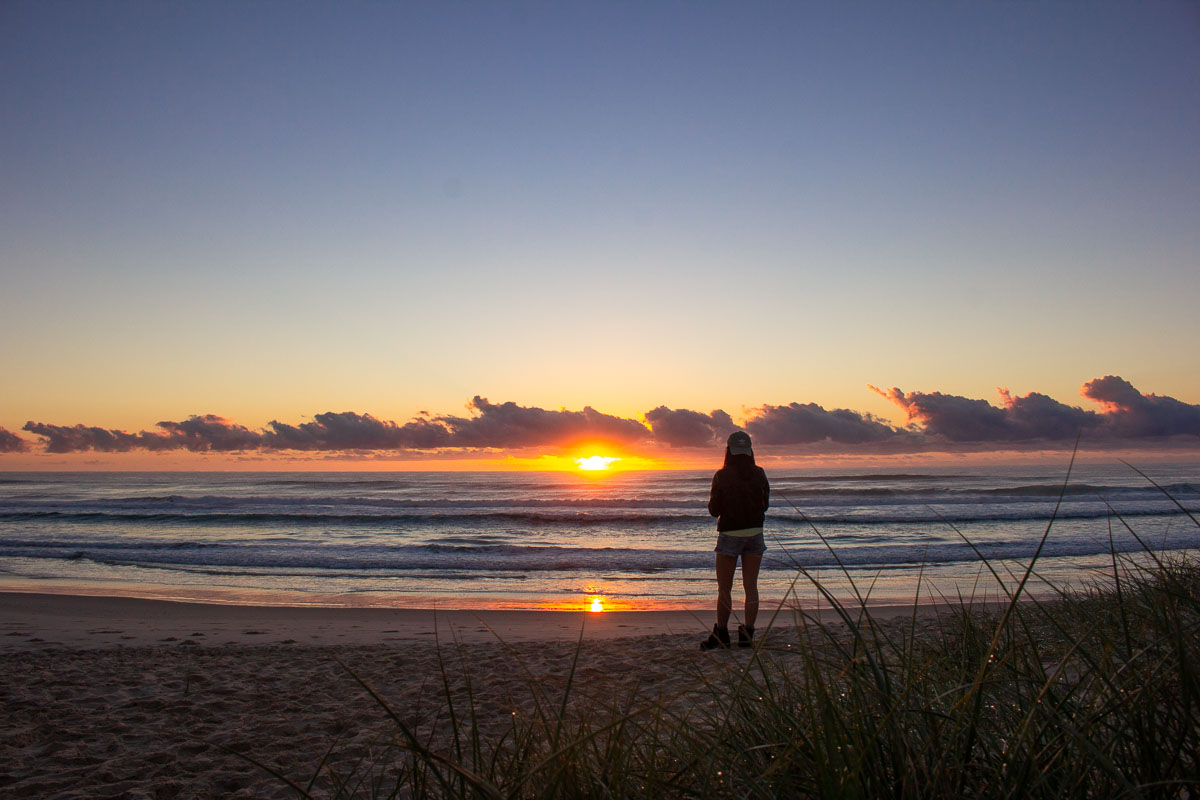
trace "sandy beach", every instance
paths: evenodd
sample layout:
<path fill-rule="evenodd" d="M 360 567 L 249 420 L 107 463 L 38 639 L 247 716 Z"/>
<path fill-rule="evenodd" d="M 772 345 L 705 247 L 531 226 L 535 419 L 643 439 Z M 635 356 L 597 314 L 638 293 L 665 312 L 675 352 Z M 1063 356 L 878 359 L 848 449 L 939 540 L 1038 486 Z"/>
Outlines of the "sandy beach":
<path fill-rule="evenodd" d="M 133 598 L 0 592 L 0 652 L 56 647 L 92 649 L 111 646 L 148 647 L 178 644 L 186 640 L 205 646 L 287 644 L 320 646 L 389 645 L 400 647 L 431 644 L 435 639 L 477 643 L 577 640 L 582 629 L 587 640 L 656 634 L 702 634 L 711 623 L 710 611 L 603 612 L 537 611 L 478 611 L 235 605 L 180 602 Z"/>
<path fill-rule="evenodd" d="M 365 680 L 415 729 L 430 730 L 446 723 L 443 666 L 452 692 L 463 702 L 469 679 L 482 731 L 498 735 L 511 725 L 513 714 L 532 713 L 531 685 L 559 697 L 578 651 L 573 697 L 618 697 L 636 685 L 642 697 L 685 697 L 720 658 L 726 664 L 747 662 L 749 651 L 702 654 L 696 647 L 711 623 L 709 611 L 583 613 L 542 611 L 483 612 L 232 606 L 121 598 L 0 593 L 0 692 L 5 713 L 0 738 L 0 793 L 12 797 L 105 798 L 294 797 L 282 781 L 229 751 L 244 754 L 301 783 L 308 781 L 331 746 L 345 763 L 380 750 L 395 736 L 395 725 L 350 672 Z M 788 647 L 780 633 L 771 646 Z"/>
<path fill-rule="evenodd" d="M 698 650 L 709 621 L 707 612 L 430 611 L 313 607 L 251 607 L 119 598 L 0 593 L 0 796 L 19 798 L 280 798 L 301 796 L 313 780 L 313 796 L 373 796 L 399 785 L 405 797 L 439 792 L 436 769 L 508 760 L 499 772 L 520 787 L 519 771 L 550 758 L 563 725 L 574 755 L 560 763 L 580 770 L 586 797 L 618 780 L 618 795 L 649 789 L 637 780 L 699 785 L 701 795 L 725 792 L 721 769 L 752 769 L 738 777 L 770 792 L 777 773 L 747 766 L 764 747 L 801 755 L 790 732 L 811 724 L 816 707 L 839 714 L 831 724 L 854 742 L 855 752 L 892 692 L 913 693 L 937 714 L 917 711 L 894 736 L 915 735 L 912 759 L 945 724 L 914 728 L 923 719 L 956 720 L 946 693 L 970 684 L 994 634 L 995 607 L 872 606 L 872 626 L 856 644 L 829 612 L 783 610 L 772 625 L 761 616 L 756 649 Z M 1021 603 L 994 668 L 998 676 L 1023 664 L 1016 679 L 986 681 L 982 687 L 1041 686 L 1040 693 L 1059 692 L 1065 711 L 1006 694 L 986 709 L 1011 709 L 1015 718 L 1001 721 L 1005 736 L 1044 709 L 1048 726 L 1098 707 L 1104 713 L 1075 735 L 1110 730 L 1113 715 L 1155 710 L 1154 732 L 1166 725 L 1185 749 L 1195 734 L 1194 719 L 1179 707 L 1173 663 L 1157 658 L 1117 685 L 1112 699 L 1088 671 L 1097 653 L 1125 644 L 1138 653 L 1179 635 L 1154 632 L 1161 615 L 1149 582 L 1123 606 L 1136 620 L 1123 629 L 1096 622 L 1115 619 L 1112 593 L 1050 603 Z M 830 754 L 799 762 L 781 779 L 809 788 Z M 946 777 L 937 768 L 912 779 L 923 785 Z M 1171 592 L 1193 597 L 1181 571 Z M 633 774 L 610 763 L 636 756 Z M 889 680 L 879 683 L 878 659 L 888 661 Z M 1064 749 L 1072 758 L 1093 752 L 1094 746 Z M 696 771 L 716 751 L 720 759 L 710 771 Z M 1002 773 L 983 782 L 991 788 L 1008 784 Z M 1080 775 L 1096 775 L 1090 761 L 1083 761 Z M 1159 748 L 1155 733 L 1137 741 Z"/>

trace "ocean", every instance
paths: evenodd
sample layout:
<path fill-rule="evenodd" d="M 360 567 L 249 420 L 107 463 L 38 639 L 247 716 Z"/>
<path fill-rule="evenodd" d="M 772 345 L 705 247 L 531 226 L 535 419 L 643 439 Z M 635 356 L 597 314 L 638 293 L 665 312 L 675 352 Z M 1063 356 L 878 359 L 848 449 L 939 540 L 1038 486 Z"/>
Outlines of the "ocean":
<path fill-rule="evenodd" d="M 99 473 L 0 473 L 0 589 L 150 597 L 230 603 L 480 609 L 509 608 L 589 608 L 597 597 L 605 609 L 703 609 L 713 605 L 715 522 L 705 510 L 712 471 L 615 472 L 595 474 L 557 472 Z M 1009 583 L 1022 573 L 1064 495 L 1029 587 L 1036 592 L 1101 580 L 1112 571 L 1113 552 L 1135 561 L 1146 548 L 1177 555 L 1200 546 L 1200 529 L 1176 503 L 1200 517 L 1200 463 L 1140 465 L 1171 497 L 1120 462 L 1077 465 L 1064 492 L 1064 464 L 875 470 L 769 470 L 773 496 L 765 527 L 768 547 L 759 587 L 767 604 L 787 597 L 816 603 L 815 578 L 841 598 L 858 591 L 881 604 L 964 596 L 995 597 L 999 588 L 980 555 Z"/>

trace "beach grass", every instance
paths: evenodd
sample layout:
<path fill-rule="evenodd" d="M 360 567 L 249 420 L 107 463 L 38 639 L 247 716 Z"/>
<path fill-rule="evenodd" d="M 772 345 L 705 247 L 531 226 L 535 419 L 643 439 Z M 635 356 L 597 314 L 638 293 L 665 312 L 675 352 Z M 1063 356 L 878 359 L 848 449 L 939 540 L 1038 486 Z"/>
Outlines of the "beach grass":
<path fill-rule="evenodd" d="M 1200 562 L 1188 554 L 1165 556 L 1148 548 L 1133 557 L 1112 553 L 1111 571 L 1083 587 L 1062 588 L 1052 597 L 1026 597 L 1023 590 L 1037 568 L 1037 556 L 1009 580 L 984 560 L 994 582 L 990 603 L 963 596 L 933 607 L 915 602 L 905 617 L 879 620 L 869 610 L 870 587 L 855 587 L 855 601 L 841 601 L 798 566 L 797 582 L 811 581 L 835 612 L 833 621 L 784 601 L 753 648 L 680 655 L 680 669 L 692 676 L 687 689 L 668 695 L 641 690 L 636 681 L 615 682 L 611 691 L 584 690 L 576 679 L 576 661 L 562 681 L 548 683 L 530 672 L 506 730 L 483 729 L 467 663 L 453 642 L 441 644 L 441 708 L 435 724 L 412 725 L 365 681 L 359 681 L 394 725 L 394 735 L 368 757 L 336 769 L 324 761 L 301 780 L 281 776 L 300 797 L 604 798 L 609 797 L 1196 797 L 1200 791 Z M 1109 527 L 1125 525 L 1114 511 Z M 1052 517 L 1041 540 L 1052 535 Z"/>

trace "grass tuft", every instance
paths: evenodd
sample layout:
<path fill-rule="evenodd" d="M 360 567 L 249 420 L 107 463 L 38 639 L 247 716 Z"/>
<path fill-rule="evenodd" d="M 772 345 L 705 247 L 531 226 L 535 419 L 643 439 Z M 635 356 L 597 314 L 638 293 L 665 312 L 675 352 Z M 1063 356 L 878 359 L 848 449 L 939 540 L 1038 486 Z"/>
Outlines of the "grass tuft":
<path fill-rule="evenodd" d="M 696 675 L 688 690 L 665 697 L 628 680 L 608 695 L 582 692 L 577 677 L 582 635 L 565 681 L 547 685 L 526 669 L 529 713 L 514 714 L 508 730 L 484 732 L 466 657 L 458 666 L 467 689 L 455 691 L 443 657 L 440 724 L 418 730 L 392 709 L 375 689 L 355 676 L 394 725 L 395 735 L 373 760 L 334 772 L 328 759 L 303 780 L 280 779 L 301 797 L 591 798 L 662 797 L 1195 797 L 1200 795 L 1200 561 L 1190 555 L 1122 556 L 1112 549 L 1112 573 L 1080 588 L 1060 587 L 1049 601 L 1022 595 L 1038 557 L 1031 559 L 1014 591 L 984 559 L 1002 602 L 982 603 L 969 596 L 935 606 L 918 606 L 896 619 L 875 619 L 868 606 L 869 588 L 845 604 L 797 565 L 797 578 L 809 581 L 835 613 L 833 622 L 785 601 L 749 651 L 680 655 L 680 669 Z"/>

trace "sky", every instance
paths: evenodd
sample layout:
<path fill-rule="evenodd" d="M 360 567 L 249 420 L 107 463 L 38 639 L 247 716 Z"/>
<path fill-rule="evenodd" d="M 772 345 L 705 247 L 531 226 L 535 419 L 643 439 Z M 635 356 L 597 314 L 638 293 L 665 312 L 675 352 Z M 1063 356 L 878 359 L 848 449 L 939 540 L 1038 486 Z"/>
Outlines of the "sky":
<path fill-rule="evenodd" d="M 267 465 L 527 461 L 592 446 L 684 464 L 739 426 L 782 455 L 1059 450 L 1081 430 L 1097 445 L 1200 449 L 1200 5 L 1193 3 L 721 3 L 231 3 L 50 2 L 0 4 L 0 468 Z"/>

